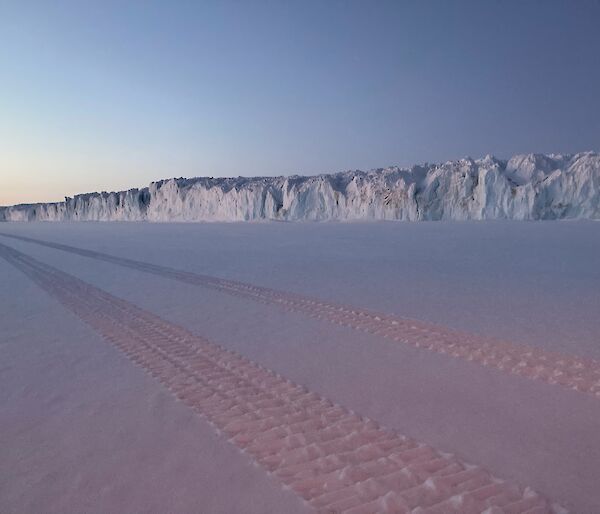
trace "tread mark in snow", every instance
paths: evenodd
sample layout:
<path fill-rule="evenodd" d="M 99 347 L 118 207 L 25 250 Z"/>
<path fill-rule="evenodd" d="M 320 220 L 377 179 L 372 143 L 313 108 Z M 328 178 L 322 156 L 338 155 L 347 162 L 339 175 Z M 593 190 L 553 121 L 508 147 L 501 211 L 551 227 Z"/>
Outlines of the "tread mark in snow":
<path fill-rule="evenodd" d="M 379 426 L 375 421 L 364 418 L 290 381 L 234 352 L 229 351 L 130 303 L 0 243 L 0 256 L 15 266 L 157 380 L 181 401 L 202 416 L 230 441 L 303 499 L 318 512 L 357 514 L 385 513 L 438 514 L 463 513 L 565 513 L 560 506 L 552 505 L 529 488 L 523 489 L 494 477 L 482 468 L 464 463 L 453 456 L 438 452 L 431 447 Z"/>
<path fill-rule="evenodd" d="M 600 361 L 556 352 L 551 352 L 528 346 L 515 344 L 465 333 L 428 323 L 400 317 L 375 313 L 366 310 L 246 283 L 196 273 L 115 256 L 62 244 L 49 242 L 0 232 L 0 235 L 111 263 L 217 291 L 268 305 L 273 305 L 286 311 L 302 313 L 312 318 L 344 326 L 401 343 L 473 362 L 511 374 L 517 375 L 600 397 Z"/>

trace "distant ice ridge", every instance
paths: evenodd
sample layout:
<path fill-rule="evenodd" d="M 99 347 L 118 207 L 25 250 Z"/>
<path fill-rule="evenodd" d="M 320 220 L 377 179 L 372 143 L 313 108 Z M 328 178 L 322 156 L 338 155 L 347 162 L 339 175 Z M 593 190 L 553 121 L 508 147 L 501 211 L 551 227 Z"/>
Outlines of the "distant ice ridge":
<path fill-rule="evenodd" d="M 505 162 L 490 156 L 477 160 L 467 158 L 442 164 L 426 164 L 405 168 L 393 167 L 369 171 L 349 171 L 330 175 L 278 177 L 169 179 L 151 183 L 147 188 L 116 192 L 89 193 L 66 198 L 64 202 L 20 205 L 0 208 L 0 220 L 13 221 L 219 221 L 282 220 L 292 221 L 313 220 L 483 220 L 502 219 L 525 220 L 578 218 L 600 219 L 600 155 L 593 151 L 572 155 L 538 154 L 518 155 Z"/>

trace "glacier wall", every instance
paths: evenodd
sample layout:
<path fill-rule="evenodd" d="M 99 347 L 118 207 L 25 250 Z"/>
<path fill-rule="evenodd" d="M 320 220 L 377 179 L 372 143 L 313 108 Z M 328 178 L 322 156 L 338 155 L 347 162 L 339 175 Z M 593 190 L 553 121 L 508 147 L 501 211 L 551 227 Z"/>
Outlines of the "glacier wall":
<path fill-rule="evenodd" d="M 66 198 L 64 202 L 20 205 L 0 208 L 0 221 L 156 221 L 341 220 L 481 220 L 502 219 L 525 220 L 577 218 L 600 219 L 600 155 L 592 151 L 573 155 L 518 155 L 505 162 L 490 156 L 477 160 L 468 158 L 439 164 L 427 164 L 405 168 L 393 167 L 366 172 L 360 171 L 305 177 L 213 178 L 169 179 L 151 183 L 147 188 L 116 192 L 89 193 Z"/>

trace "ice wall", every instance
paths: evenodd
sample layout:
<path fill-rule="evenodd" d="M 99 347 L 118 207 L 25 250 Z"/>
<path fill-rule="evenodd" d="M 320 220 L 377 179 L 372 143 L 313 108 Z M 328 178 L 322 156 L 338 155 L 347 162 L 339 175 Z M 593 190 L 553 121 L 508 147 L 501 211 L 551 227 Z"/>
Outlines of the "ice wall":
<path fill-rule="evenodd" d="M 174 221 L 319 220 L 346 220 L 377 219 L 414 221 L 421 220 L 551 219 L 578 218 L 600 219 L 600 155 L 592 151 L 573 155 L 518 155 L 505 162 L 490 156 L 478 160 L 466 159 L 438 164 L 428 164 L 404 168 L 393 167 L 366 172 L 356 171 L 307 177 L 212 178 L 170 179 L 151 183 L 147 188 L 107 193 L 92 193 L 66 198 L 64 202 L 0 207 L 0 220 L 11 221 L 110 221 L 121 220 Z"/>

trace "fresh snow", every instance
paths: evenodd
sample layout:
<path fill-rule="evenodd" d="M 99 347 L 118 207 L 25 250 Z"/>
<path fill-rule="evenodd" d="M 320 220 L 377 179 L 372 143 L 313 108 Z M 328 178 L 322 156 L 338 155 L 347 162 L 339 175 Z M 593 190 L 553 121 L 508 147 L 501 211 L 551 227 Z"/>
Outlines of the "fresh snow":
<path fill-rule="evenodd" d="M 57 203 L 29 204 L 0 208 L 0 221 L 223 221 L 274 220 L 296 221 L 307 220 L 484 220 L 499 219 L 526 220 L 575 218 L 600 219 L 600 155 L 591 151 L 573 155 L 517 155 L 506 161 L 489 156 L 476 160 L 469 158 L 434 165 L 426 164 L 405 168 L 393 167 L 366 172 L 350 171 L 330 175 L 278 177 L 169 179 L 151 183 L 149 187 L 118 192 L 81 194 Z"/>
<path fill-rule="evenodd" d="M 0 232 L 53 242 L 206 275 L 247 282 L 375 312 L 411 318 L 538 348 L 542 353 L 558 351 L 592 363 L 600 357 L 598 346 L 600 290 L 600 224 L 584 221 L 561 223 L 536 223 L 336 224 L 155 224 L 109 223 L 105 224 L 39 223 L 2 225 Z M 525 485 L 576 513 L 594 513 L 599 503 L 600 446 L 596 431 L 600 418 L 600 400 L 592 395 L 554 384 L 396 341 L 258 301 L 77 254 L 1 236 L 1 243 L 161 317 L 166 331 L 159 341 L 168 340 L 171 322 L 234 351 L 337 404 L 468 463 L 481 466 L 499 478 Z M 0 374 L 1 447 L 6 449 L 0 464 L 0 511 L 5 512 L 142 512 L 154 509 L 171 512 L 311 512 L 288 490 L 282 492 L 277 477 L 268 478 L 262 468 L 251 466 L 250 453 L 240 454 L 214 434 L 206 422 L 189 411 L 65 307 L 7 261 L 0 259 L 0 280 L 7 293 L 0 297 L 2 367 Z M 112 315 L 95 302 L 91 306 L 99 316 Z M 133 322 L 126 312 L 117 323 Z"/>

